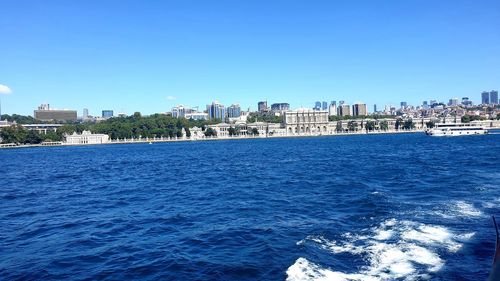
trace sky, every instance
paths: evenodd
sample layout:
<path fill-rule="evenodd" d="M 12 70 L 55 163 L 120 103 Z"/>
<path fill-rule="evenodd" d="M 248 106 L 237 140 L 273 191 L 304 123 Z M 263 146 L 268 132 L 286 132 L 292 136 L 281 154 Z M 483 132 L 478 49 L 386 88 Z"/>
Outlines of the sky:
<path fill-rule="evenodd" d="M 402 100 L 415 105 L 431 99 L 446 101 L 450 98 L 467 96 L 479 103 L 482 90 L 500 89 L 500 1 L 446 0 L 348 0 L 342 1 L 296 0 L 199 0 L 159 1 L 123 0 L 0 0 L 0 84 L 11 90 L 0 91 L 3 113 L 32 114 L 39 104 L 48 103 L 54 108 L 77 109 L 81 116 L 83 108 L 88 108 L 90 114 L 99 115 L 102 109 L 112 109 L 118 112 L 149 114 L 168 111 L 177 104 L 203 109 L 215 99 L 224 104 L 240 103 L 243 109 L 256 109 L 258 101 L 267 99 L 268 103 L 289 102 L 292 108 L 313 107 L 315 101 L 343 100 L 348 103 L 363 102 L 368 104 L 370 111 L 375 103 L 381 108 L 386 104 L 398 105 Z"/>

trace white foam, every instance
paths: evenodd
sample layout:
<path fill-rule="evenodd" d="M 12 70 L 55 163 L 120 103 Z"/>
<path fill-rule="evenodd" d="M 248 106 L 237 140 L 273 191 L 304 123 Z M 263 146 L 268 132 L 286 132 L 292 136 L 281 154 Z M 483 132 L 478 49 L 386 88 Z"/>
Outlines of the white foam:
<path fill-rule="evenodd" d="M 464 201 L 456 201 L 446 205 L 443 210 L 434 211 L 432 214 L 441 216 L 441 217 L 449 219 L 453 219 L 459 217 L 478 217 L 483 216 L 483 213 L 471 204 Z"/>
<path fill-rule="evenodd" d="M 311 262 L 304 258 L 299 258 L 287 271 L 288 281 L 303 280 L 325 280 L 356 281 L 389 280 L 397 279 L 406 280 L 422 280 L 431 278 L 429 274 L 439 271 L 443 267 L 444 262 L 437 251 L 443 249 L 453 253 L 463 246 L 460 242 L 471 238 L 475 233 L 456 234 L 442 226 L 430 225 L 408 221 L 398 221 L 394 219 L 390 219 L 373 228 L 363 230 L 363 235 L 348 233 L 341 235 L 341 241 L 329 240 L 322 236 L 307 236 L 303 243 L 311 242 L 323 249 L 329 251 L 334 254 L 345 253 L 362 256 L 366 262 L 365 266 L 360 267 L 356 273 L 346 273 L 324 268 Z"/>

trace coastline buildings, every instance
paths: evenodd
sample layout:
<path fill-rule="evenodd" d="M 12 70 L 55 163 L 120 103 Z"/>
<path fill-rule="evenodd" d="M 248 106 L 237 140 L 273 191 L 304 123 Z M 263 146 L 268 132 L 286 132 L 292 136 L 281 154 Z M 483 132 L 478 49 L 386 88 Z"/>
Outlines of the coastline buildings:
<path fill-rule="evenodd" d="M 328 111 L 322 111 L 307 109 L 302 108 L 295 111 L 290 111 L 284 112 L 283 121 L 283 125 L 285 128 L 288 135 L 301 134 L 318 134 L 327 133 L 328 125 Z"/>
<path fill-rule="evenodd" d="M 39 106 L 37 110 L 34 110 L 34 118 L 43 121 L 50 121 L 54 120 L 59 121 L 76 121 L 77 119 L 77 111 L 75 110 L 67 110 L 65 109 L 61 110 L 55 109 L 51 109 L 49 104 L 43 104 Z"/>
<path fill-rule="evenodd" d="M 499 104 L 498 95 L 498 91 L 494 90 L 493 90 L 489 92 L 487 91 L 483 91 L 481 94 L 481 104 L 484 105 L 495 105 Z"/>
<path fill-rule="evenodd" d="M 66 141 L 65 145 L 66 144 L 71 145 L 92 144 L 104 144 L 109 142 L 109 136 L 105 134 L 93 134 L 89 131 L 83 131 L 80 135 L 75 132 L 71 135 L 65 135 Z"/>

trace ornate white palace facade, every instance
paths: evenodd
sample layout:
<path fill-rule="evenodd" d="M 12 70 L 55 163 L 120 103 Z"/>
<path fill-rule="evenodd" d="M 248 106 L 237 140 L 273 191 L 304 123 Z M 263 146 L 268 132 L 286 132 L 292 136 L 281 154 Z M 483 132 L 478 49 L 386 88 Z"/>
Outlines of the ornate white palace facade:
<path fill-rule="evenodd" d="M 288 111 L 284 112 L 283 125 L 286 129 L 287 135 L 299 135 L 310 134 L 315 135 L 328 134 L 329 130 L 328 125 L 328 111 L 320 111 L 309 109 L 302 108 L 295 111 Z"/>
<path fill-rule="evenodd" d="M 69 145 L 96 144 L 101 144 L 108 143 L 109 141 L 109 136 L 105 134 L 93 134 L 89 131 L 83 131 L 82 134 L 78 134 L 75 132 L 71 135 L 65 135 L 66 141 L 64 144 Z"/>

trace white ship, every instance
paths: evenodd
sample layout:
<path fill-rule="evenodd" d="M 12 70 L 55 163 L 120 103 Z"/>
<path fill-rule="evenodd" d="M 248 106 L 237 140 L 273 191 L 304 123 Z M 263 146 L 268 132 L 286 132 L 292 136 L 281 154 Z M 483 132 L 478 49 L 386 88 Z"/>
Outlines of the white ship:
<path fill-rule="evenodd" d="M 427 129 L 425 132 L 427 135 L 434 136 L 453 136 L 474 135 L 481 135 L 489 133 L 483 126 L 474 125 L 465 123 L 445 123 L 443 124 L 437 124 L 432 128 Z"/>

